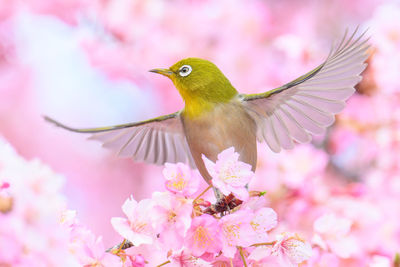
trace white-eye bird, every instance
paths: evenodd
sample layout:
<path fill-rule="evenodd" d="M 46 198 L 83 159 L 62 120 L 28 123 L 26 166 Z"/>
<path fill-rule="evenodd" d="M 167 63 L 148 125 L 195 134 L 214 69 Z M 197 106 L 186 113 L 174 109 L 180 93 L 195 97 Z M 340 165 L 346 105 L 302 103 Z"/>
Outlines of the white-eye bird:
<path fill-rule="evenodd" d="M 161 74 L 171 79 L 185 102 L 184 108 L 174 113 L 139 122 L 123 124 L 109 127 L 78 129 L 68 127 L 48 117 L 45 119 L 65 129 L 76 132 L 94 134 L 89 138 L 101 141 L 104 147 L 117 151 L 119 155 L 131 157 L 135 160 L 158 164 L 184 162 L 197 169 L 209 184 L 211 178 L 202 159 L 203 155 L 215 162 L 220 152 L 233 146 L 240 155 L 240 160 L 251 165 L 254 172 L 256 168 L 257 156 L 257 141 L 265 141 L 274 152 L 278 152 L 282 149 L 292 149 L 295 143 L 305 143 L 311 141 L 311 134 L 322 134 L 335 120 L 334 115 L 345 107 L 345 102 L 355 91 L 354 87 L 361 79 L 360 75 L 366 66 L 368 39 L 363 38 L 365 32 L 356 38 L 357 29 L 349 38 L 346 33 L 341 41 L 322 64 L 306 74 L 278 88 L 260 94 L 240 94 L 218 68 L 212 63 L 204 59 L 194 58 L 183 59 L 167 69 L 154 69 L 149 71 Z"/>

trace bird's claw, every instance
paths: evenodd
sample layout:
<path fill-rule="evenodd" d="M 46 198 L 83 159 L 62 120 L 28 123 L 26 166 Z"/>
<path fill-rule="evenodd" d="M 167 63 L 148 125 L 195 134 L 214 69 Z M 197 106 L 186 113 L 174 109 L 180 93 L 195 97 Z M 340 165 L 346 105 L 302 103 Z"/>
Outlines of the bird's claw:
<path fill-rule="evenodd" d="M 222 195 L 222 199 L 221 197 L 218 201 L 218 198 L 216 203 L 207 208 L 204 212 L 205 213 L 212 215 L 219 213 L 223 216 L 227 213 L 229 213 L 229 212 L 243 203 L 244 202 L 240 200 L 236 198 L 235 198 L 233 194 L 231 194 L 227 196 Z"/>

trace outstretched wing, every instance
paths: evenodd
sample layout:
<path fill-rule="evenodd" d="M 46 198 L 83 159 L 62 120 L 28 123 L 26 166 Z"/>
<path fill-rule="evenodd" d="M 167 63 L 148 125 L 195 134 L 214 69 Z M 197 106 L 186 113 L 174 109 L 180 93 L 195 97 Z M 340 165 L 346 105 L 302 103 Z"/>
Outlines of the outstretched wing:
<path fill-rule="evenodd" d="M 192 168 L 196 168 L 184 135 L 183 128 L 180 117 L 180 112 L 176 112 L 171 114 L 140 122 L 124 124 L 108 127 L 81 129 L 77 129 L 66 126 L 48 117 L 45 117 L 46 120 L 54 124 L 67 130 L 82 133 L 91 133 L 90 139 L 101 141 L 105 147 L 117 152 L 121 156 L 132 157 L 134 160 L 161 165 L 167 162 L 174 163 L 181 162 L 188 163 Z"/>
<path fill-rule="evenodd" d="M 347 31 L 337 48 L 331 52 L 325 62 L 310 72 L 278 88 L 259 94 L 242 95 L 242 99 L 250 114 L 258 124 L 257 135 L 259 141 L 265 140 L 273 151 L 278 152 L 283 148 L 287 149 L 294 148 L 293 140 L 302 143 L 312 140 L 310 134 L 322 134 L 326 128 L 332 124 L 335 119 L 334 115 L 342 110 L 345 106 L 345 102 L 355 91 L 354 87 L 361 79 L 360 73 L 365 69 L 366 65 L 365 61 L 368 57 L 367 50 L 369 46 L 367 43 L 368 39 L 363 38 L 365 32 L 355 39 L 356 31 L 347 39 Z"/>

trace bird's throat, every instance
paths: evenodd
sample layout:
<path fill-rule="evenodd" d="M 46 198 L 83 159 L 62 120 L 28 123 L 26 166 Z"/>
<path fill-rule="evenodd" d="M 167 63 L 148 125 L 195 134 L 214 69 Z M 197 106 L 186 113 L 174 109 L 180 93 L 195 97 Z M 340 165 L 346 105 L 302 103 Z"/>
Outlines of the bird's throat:
<path fill-rule="evenodd" d="M 191 118 L 196 118 L 201 116 L 201 115 L 206 113 L 210 111 L 214 108 L 216 104 L 202 99 L 189 98 L 185 98 L 185 107 L 183 111 L 183 113 L 186 117 Z"/>
<path fill-rule="evenodd" d="M 178 83 L 174 83 L 182 97 L 185 102 L 184 115 L 190 118 L 195 118 L 201 116 L 201 115 L 213 110 L 216 105 L 223 103 L 227 103 L 237 96 L 238 93 L 235 88 L 231 85 L 227 79 L 225 80 L 227 81 L 219 83 L 217 80 L 212 83 L 206 85 L 208 86 L 198 86 L 194 88 L 187 88 Z"/>

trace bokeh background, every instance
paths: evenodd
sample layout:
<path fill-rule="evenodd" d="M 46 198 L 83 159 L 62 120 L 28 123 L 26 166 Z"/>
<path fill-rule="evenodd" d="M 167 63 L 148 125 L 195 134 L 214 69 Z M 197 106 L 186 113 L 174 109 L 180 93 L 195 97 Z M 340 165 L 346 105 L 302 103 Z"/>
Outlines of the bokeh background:
<path fill-rule="evenodd" d="M 102 235 L 108 247 L 120 241 L 110 224 L 110 217 L 122 215 L 120 206 L 131 193 L 137 201 L 164 187 L 162 168 L 118 158 L 95 142 L 86 140 L 86 136 L 65 131 L 45 122 L 41 116 L 45 114 L 74 127 L 97 127 L 142 120 L 181 109 L 184 104 L 169 79 L 147 72 L 152 68 L 169 66 L 186 57 L 200 57 L 215 62 L 239 91 L 245 93 L 266 91 L 281 85 L 307 72 L 325 59 L 333 42 L 339 40 L 347 27 L 351 32 L 358 24 L 371 38 L 370 56 L 363 80 L 345 110 L 337 116 L 337 122 L 322 136 L 314 138 L 311 144 L 297 146 L 294 150 L 274 155 L 265 144 L 259 144 L 259 166 L 251 188 L 268 192 L 270 204 L 278 213 L 282 227 L 300 232 L 310 241 L 315 235 L 315 221 L 326 213 L 348 221 L 349 229 L 326 241 L 326 255 L 316 251 L 316 262 L 335 262 L 343 266 L 391 261 L 400 250 L 400 46 L 400 1 L 356 0 L 319 1 L 259 0 L 186 1 L 180 0 L 0 0 L 0 134 L 25 160 L 38 159 L 60 174 L 63 185 L 57 191 L 64 199 L 67 207 L 78 211 L 78 217 L 98 235 Z M 21 195 L 29 201 L 35 202 L 35 196 Z"/>

